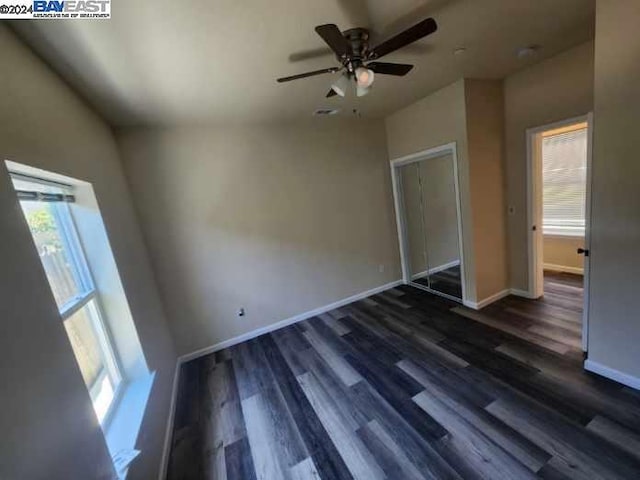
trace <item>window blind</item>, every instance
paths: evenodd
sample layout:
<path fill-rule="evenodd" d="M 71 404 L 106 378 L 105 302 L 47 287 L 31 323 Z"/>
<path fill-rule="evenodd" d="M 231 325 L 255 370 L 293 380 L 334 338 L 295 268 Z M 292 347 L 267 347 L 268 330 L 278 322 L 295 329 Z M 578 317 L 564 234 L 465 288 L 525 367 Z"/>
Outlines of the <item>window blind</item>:
<path fill-rule="evenodd" d="M 576 235 L 584 235 L 585 229 L 587 162 L 587 128 L 544 137 L 542 141 L 543 183 L 543 229 L 545 234 Z"/>
<path fill-rule="evenodd" d="M 75 197 L 72 195 L 61 194 L 55 193 L 45 193 L 37 191 L 31 191 L 17 190 L 16 193 L 19 200 L 33 201 L 54 202 L 75 202 Z"/>
<path fill-rule="evenodd" d="M 49 202 L 75 202 L 75 197 L 72 192 L 73 191 L 71 186 L 15 173 L 10 173 L 17 196 L 19 200 Z"/>

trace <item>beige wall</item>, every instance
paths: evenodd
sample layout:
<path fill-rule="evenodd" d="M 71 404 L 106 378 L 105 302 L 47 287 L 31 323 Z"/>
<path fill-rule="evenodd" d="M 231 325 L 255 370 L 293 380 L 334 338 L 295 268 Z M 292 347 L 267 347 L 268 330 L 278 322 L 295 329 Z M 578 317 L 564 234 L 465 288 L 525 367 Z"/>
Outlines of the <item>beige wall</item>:
<path fill-rule="evenodd" d="M 465 95 L 465 81 L 460 80 L 387 117 L 385 121 L 386 127 L 389 158 L 394 159 L 453 142 L 457 143 L 457 149 L 463 231 L 463 249 L 465 265 L 466 283 L 465 287 L 468 300 L 476 302 L 475 257 L 472 235 L 468 235 L 466 230 L 473 231 L 469 184 L 469 175 Z"/>
<path fill-rule="evenodd" d="M 583 271 L 584 265 L 584 257 L 577 253 L 577 248 L 584 248 L 584 238 L 580 237 L 575 237 L 553 236 L 545 235 L 543 238 L 543 261 L 546 268 L 552 267 L 561 271 L 567 271 L 571 273 L 579 273 Z"/>
<path fill-rule="evenodd" d="M 501 81 L 474 80 L 466 79 L 465 84 L 466 115 L 468 142 L 470 192 L 472 201 L 473 221 L 473 240 L 475 252 L 476 294 L 480 301 L 509 289 L 507 255 L 505 187 L 503 154 L 504 140 L 504 117 L 503 86 Z"/>
<path fill-rule="evenodd" d="M 318 119 L 302 125 L 193 128 L 123 131 L 119 137 L 128 175 L 151 252 L 180 353 L 188 353 L 388 283 L 401 278 L 383 122 L 352 121 L 347 123 L 330 119 Z M 246 308 L 246 317 L 236 316 L 240 307 Z"/>
<path fill-rule="evenodd" d="M 157 477 L 168 412 L 175 354 L 123 174 L 112 132 L 79 98 L 4 26 L 0 26 L 1 62 L 0 91 L 0 160 L 11 160 L 87 181 L 93 184 L 149 368 L 158 371 L 138 442 L 142 454 L 131 469 L 130 479 L 148 479 Z M 0 335 L 2 402 L 0 425 L 3 437 L 0 453 L 0 477 L 9 479 L 63 478 L 83 479 L 104 478 L 112 467 L 104 440 L 48 284 L 2 161 L 0 168 L 0 301 L 2 325 Z"/>
<path fill-rule="evenodd" d="M 597 0 L 595 72 L 595 112 L 592 200 L 592 228 L 590 274 L 589 360 L 635 378 L 636 385 L 640 385 L 640 321 L 638 313 L 638 291 L 640 268 L 640 254 L 637 249 L 640 244 L 640 164 L 638 157 L 640 150 L 640 137 L 637 132 L 640 121 L 640 89 L 637 82 L 640 77 L 640 41 L 637 31 L 640 20 L 640 4 L 634 0 Z"/>
<path fill-rule="evenodd" d="M 589 42 L 509 76 L 504 82 L 505 118 L 505 144 L 507 205 L 515 208 L 515 214 L 507 216 L 510 276 L 510 287 L 528 291 L 527 210 L 526 129 L 586 114 L 593 109 L 593 43 Z"/>

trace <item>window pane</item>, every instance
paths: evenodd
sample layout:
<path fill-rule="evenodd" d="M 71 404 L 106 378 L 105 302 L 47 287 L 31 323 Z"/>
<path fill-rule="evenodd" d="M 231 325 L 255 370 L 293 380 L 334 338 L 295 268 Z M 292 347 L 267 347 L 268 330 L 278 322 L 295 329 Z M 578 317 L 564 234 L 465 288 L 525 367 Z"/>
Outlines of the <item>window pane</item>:
<path fill-rule="evenodd" d="M 107 345 L 107 338 L 99 319 L 97 307 L 94 300 L 90 300 L 85 306 L 65 320 L 64 325 L 82 375 L 93 401 L 94 408 L 99 420 L 102 421 L 114 397 L 115 390 L 120 380 L 117 374 L 116 367 Z"/>
<path fill-rule="evenodd" d="M 20 201 L 21 205 L 33 237 L 39 255 L 47 276 L 57 304 L 59 308 L 85 292 L 80 274 L 72 256 L 68 238 L 64 236 L 61 216 L 68 213 L 66 204 L 28 201 Z"/>
<path fill-rule="evenodd" d="M 106 415 L 114 397 L 114 386 L 110 376 L 105 375 L 98 385 L 96 385 L 95 392 L 93 396 L 93 405 L 99 422 L 101 423 Z"/>
<path fill-rule="evenodd" d="M 75 313 L 64 322 L 65 327 L 84 380 L 88 388 L 91 388 L 105 370 L 105 364 L 101 351 L 100 342 L 92 320 L 88 305 Z"/>

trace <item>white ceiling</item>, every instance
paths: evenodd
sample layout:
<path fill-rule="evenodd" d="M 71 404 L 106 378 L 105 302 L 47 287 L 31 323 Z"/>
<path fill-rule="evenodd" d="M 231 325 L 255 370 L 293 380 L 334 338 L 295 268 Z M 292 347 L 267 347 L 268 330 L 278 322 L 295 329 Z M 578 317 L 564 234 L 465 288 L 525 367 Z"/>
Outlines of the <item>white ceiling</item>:
<path fill-rule="evenodd" d="M 181 124 L 211 122 L 251 122 L 306 119 L 319 107 L 342 108 L 342 115 L 351 115 L 355 107 L 365 116 L 382 117 L 464 76 L 476 78 L 499 78 L 594 37 L 594 0 L 199 0 L 113 0 L 110 21 L 17 21 L 11 26 L 114 126 Z M 418 43 L 416 48 L 391 54 L 383 60 L 416 64 L 416 68 L 405 78 L 377 76 L 371 95 L 358 99 L 324 98 L 332 78 L 331 74 L 278 85 L 275 78 L 334 65 L 333 56 L 290 62 L 292 53 L 324 46 L 314 29 L 315 25 L 334 22 L 342 29 L 367 25 L 379 39 L 412 25 L 431 15 L 439 23 L 439 31 Z M 517 59 L 517 49 L 533 43 L 543 47 L 534 58 Z M 454 56 L 451 52 L 462 45 L 468 49 L 463 56 Z"/>

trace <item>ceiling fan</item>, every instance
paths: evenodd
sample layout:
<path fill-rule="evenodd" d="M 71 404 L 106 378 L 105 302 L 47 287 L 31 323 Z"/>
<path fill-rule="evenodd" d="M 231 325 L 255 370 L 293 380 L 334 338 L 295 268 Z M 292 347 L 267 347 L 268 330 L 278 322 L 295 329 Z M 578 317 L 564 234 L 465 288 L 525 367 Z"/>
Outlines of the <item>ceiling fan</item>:
<path fill-rule="evenodd" d="M 376 61 L 386 55 L 404 47 L 435 32 L 438 28 L 436 21 L 432 18 L 428 18 L 372 48 L 369 44 L 369 31 L 364 28 L 354 28 L 341 32 L 335 24 L 318 25 L 315 30 L 335 54 L 340 66 L 332 67 L 277 79 L 281 83 L 323 74 L 344 72 L 333 84 L 326 97 L 339 95 L 344 97 L 350 85 L 355 81 L 357 97 L 368 94 L 376 74 L 403 76 L 413 69 L 413 65 L 381 62 Z"/>

